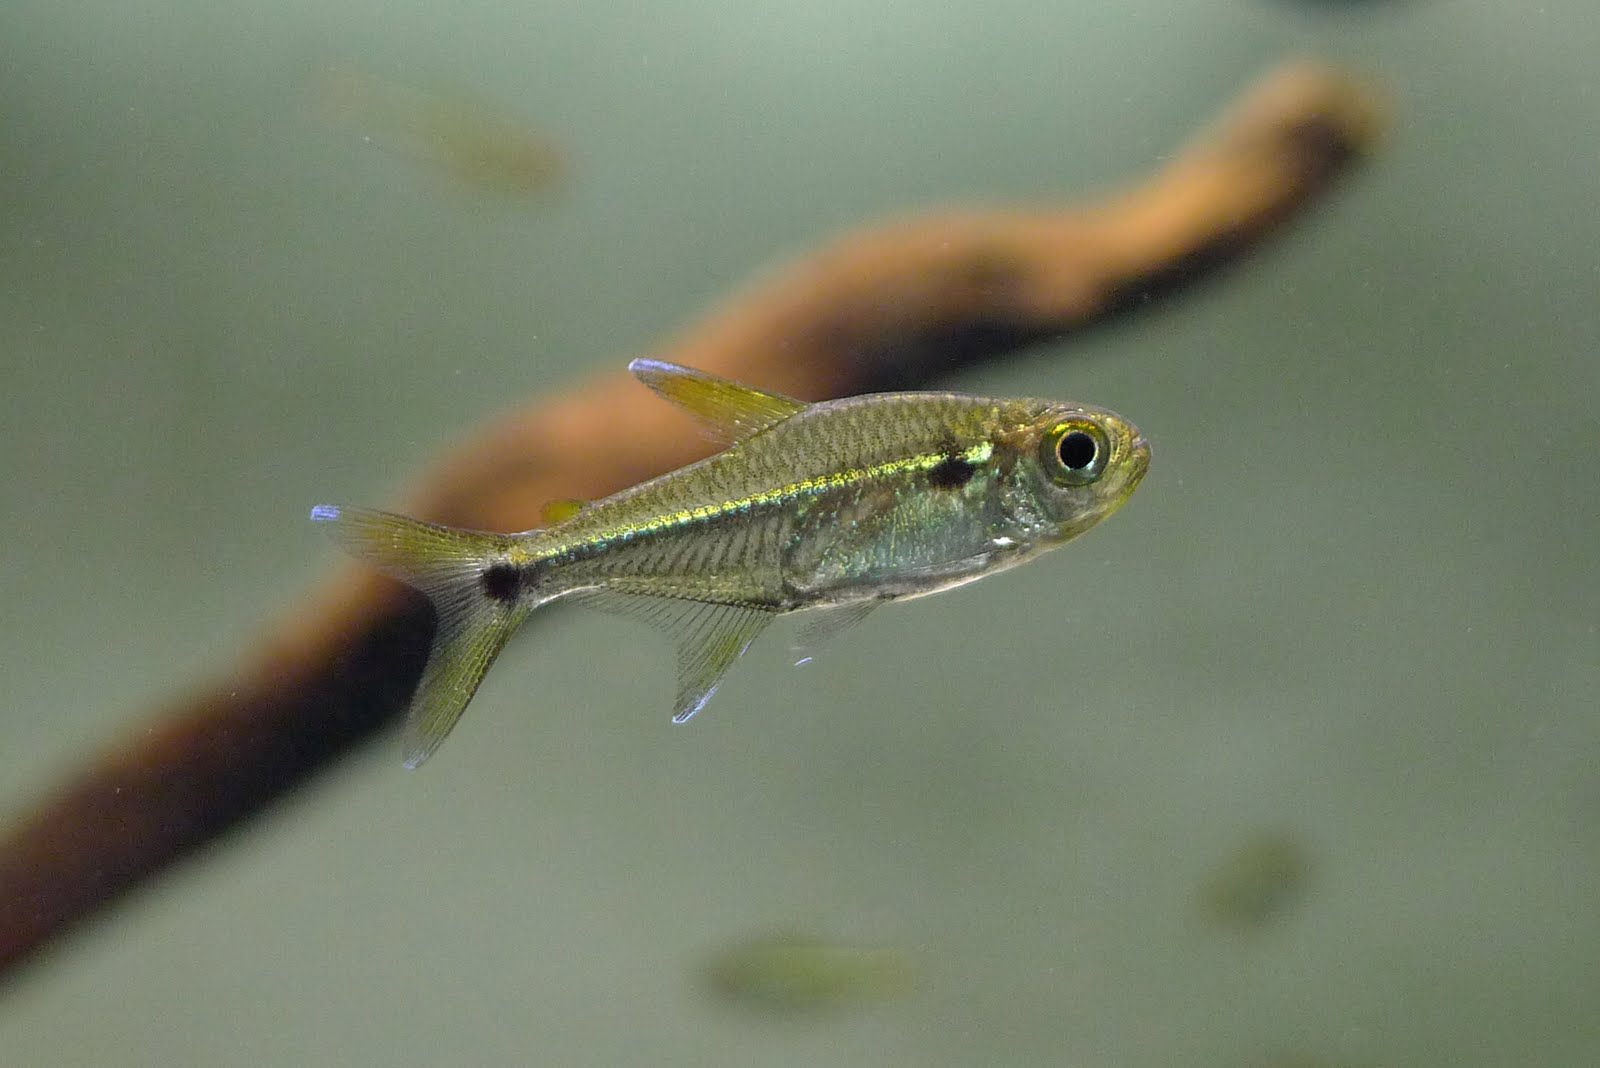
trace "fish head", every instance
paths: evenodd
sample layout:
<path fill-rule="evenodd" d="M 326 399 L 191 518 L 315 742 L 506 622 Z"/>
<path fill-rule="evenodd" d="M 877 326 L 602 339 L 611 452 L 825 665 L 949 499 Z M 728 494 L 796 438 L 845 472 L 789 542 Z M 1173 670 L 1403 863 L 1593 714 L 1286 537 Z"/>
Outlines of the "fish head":
<path fill-rule="evenodd" d="M 1147 440 L 1132 423 L 1112 411 L 1088 405 L 1041 402 L 1007 436 L 1006 444 L 1016 459 L 1013 483 L 1025 498 L 1038 541 L 1046 544 L 1067 541 L 1112 514 L 1129 498 L 1148 470 L 1151 450 Z"/>

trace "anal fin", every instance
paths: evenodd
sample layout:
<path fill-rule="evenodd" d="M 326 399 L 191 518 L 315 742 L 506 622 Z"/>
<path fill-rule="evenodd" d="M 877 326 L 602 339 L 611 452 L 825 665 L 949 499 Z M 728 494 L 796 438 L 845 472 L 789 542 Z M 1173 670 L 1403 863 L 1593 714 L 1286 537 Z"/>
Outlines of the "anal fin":
<path fill-rule="evenodd" d="M 680 724 L 690 721 L 708 702 L 728 669 L 767 625 L 775 613 L 759 607 L 649 595 L 619 593 L 601 588 L 573 594 L 570 599 L 584 606 L 650 623 L 673 638 L 678 652 L 678 686 L 673 705 L 673 723 Z"/>

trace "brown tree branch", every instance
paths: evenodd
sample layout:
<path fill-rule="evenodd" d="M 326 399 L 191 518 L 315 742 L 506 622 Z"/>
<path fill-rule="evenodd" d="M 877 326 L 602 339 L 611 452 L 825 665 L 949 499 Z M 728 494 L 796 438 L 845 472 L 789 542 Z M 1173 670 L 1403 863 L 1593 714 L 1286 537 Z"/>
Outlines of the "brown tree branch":
<path fill-rule="evenodd" d="M 825 398 L 911 384 L 967 361 L 1091 323 L 1236 253 L 1322 189 L 1347 161 L 1372 146 L 1382 113 L 1370 90 L 1334 71 L 1295 63 L 1264 78 L 1208 133 L 1144 183 L 1089 207 L 931 214 L 851 234 L 762 282 L 657 352 L 672 360 L 804 398 Z M 159 712 L 153 723 L 78 772 L 0 840 L 0 975 L 8 974 L 53 938 L 171 863 L 247 818 L 389 723 L 402 711 L 421 669 L 432 621 L 418 598 L 363 570 L 351 569 L 280 626 L 232 676 Z M 598 497 L 697 458 L 708 447 L 682 415 L 619 373 L 513 413 L 475 436 L 420 480 L 409 510 L 435 520 L 484 529 L 521 529 L 535 524 L 541 503 L 556 497 Z M 620 420 L 632 428 L 622 439 L 611 432 Z"/>

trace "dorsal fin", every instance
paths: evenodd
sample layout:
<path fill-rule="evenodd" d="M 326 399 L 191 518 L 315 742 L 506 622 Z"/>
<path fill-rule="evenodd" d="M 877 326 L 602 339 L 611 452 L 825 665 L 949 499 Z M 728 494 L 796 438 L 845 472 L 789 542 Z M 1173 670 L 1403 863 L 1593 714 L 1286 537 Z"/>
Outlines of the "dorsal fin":
<path fill-rule="evenodd" d="M 588 502 L 580 499 L 572 498 L 557 498 L 546 502 L 541 509 L 541 521 L 546 526 L 555 526 L 575 516 L 588 506 Z"/>
<path fill-rule="evenodd" d="M 785 420 L 807 407 L 805 403 L 782 395 L 764 392 L 697 370 L 653 359 L 636 359 L 628 365 L 631 372 L 660 396 L 695 416 L 720 440 L 730 443 L 738 441 Z"/>

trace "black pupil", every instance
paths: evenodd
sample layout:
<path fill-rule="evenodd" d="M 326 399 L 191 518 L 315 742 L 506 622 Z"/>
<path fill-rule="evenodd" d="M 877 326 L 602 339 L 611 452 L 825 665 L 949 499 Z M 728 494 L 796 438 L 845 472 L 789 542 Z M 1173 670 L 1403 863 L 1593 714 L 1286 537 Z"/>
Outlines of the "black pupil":
<path fill-rule="evenodd" d="M 1064 467 L 1073 471 L 1081 471 L 1090 466 L 1096 458 L 1097 446 L 1095 439 L 1086 432 L 1074 430 L 1064 435 L 1060 440 L 1058 446 L 1058 455 Z"/>

